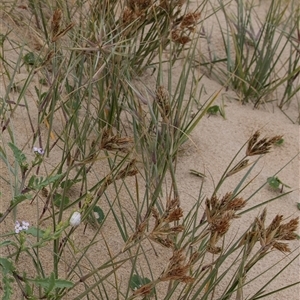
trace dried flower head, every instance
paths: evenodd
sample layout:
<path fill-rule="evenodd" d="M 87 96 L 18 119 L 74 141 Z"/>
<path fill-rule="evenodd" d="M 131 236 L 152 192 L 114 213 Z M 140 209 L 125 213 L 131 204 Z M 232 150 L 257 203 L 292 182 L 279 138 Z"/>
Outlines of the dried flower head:
<path fill-rule="evenodd" d="M 168 90 L 163 86 L 158 86 L 156 90 L 156 97 L 155 99 L 157 103 L 160 108 L 160 110 L 162 117 L 167 116 L 169 115 L 170 111 L 170 102 Z"/>
<path fill-rule="evenodd" d="M 122 22 L 124 26 L 126 26 L 130 24 L 135 21 L 138 17 L 136 13 L 130 8 L 126 6 L 125 7 L 123 11 L 122 18 Z"/>
<path fill-rule="evenodd" d="M 226 175 L 228 177 L 240 171 L 248 166 L 249 161 L 248 159 L 244 159 L 229 171 L 228 172 Z"/>
<path fill-rule="evenodd" d="M 60 29 L 60 25 L 62 17 L 62 11 L 60 9 L 56 9 L 53 14 L 52 18 L 51 25 L 52 38 L 54 38 L 58 33 Z"/>
<path fill-rule="evenodd" d="M 261 256 L 271 249 L 276 249 L 282 252 L 290 252 L 290 248 L 289 248 L 287 243 L 278 242 L 281 240 L 294 240 L 298 238 L 296 232 L 299 222 L 299 218 L 291 219 L 287 224 L 281 224 L 283 220 L 283 215 L 276 215 L 271 222 L 267 227 L 265 226 L 266 214 L 266 209 L 264 209 L 261 215 L 255 219 L 255 221 L 250 232 L 247 233 L 248 241 L 243 244 L 249 244 L 249 237 L 252 237 L 252 244 L 259 241 L 261 245 Z"/>
<path fill-rule="evenodd" d="M 170 261 L 167 268 L 163 273 L 160 278 L 161 281 L 177 280 L 183 282 L 187 283 L 195 281 L 193 280 L 195 279 L 191 277 L 186 275 L 189 270 L 191 266 L 189 262 L 185 263 L 186 258 L 184 254 L 183 253 L 183 249 L 173 250 L 173 255 L 170 259 Z"/>
<path fill-rule="evenodd" d="M 228 203 L 226 208 L 230 210 L 234 210 L 235 211 L 240 210 L 245 207 L 247 202 L 242 198 L 235 198 L 228 202 Z"/>
<path fill-rule="evenodd" d="M 214 245 L 209 244 L 207 248 L 207 251 L 213 254 L 218 254 L 223 250 L 219 247 L 213 246 Z"/>
<path fill-rule="evenodd" d="M 274 248 L 282 252 L 291 252 L 291 250 L 290 249 L 286 243 L 278 242 L 274 242 L 273 244 L 273 248 Z"/>
<path fill-rule="evenodd" d="M 134 291 L 133 295 L 134 297 L 139 296 L 146 296 L 150 294 L 153 288 L 153 284 L 151 283 L 147 283 L 149 284 L 144 285 L 138 289 Z"/>
<path fill-rule="evenodd" d="M 128 163 L 124 169 L 120 170 L 116 177 L 116 180 L 123 179 L 126 177 L 131 176 L 135 176 L 138 172 L 138 171 L 135 166 L 136 160 L 134 159 Z"/>
<path fill-rule="evenodd" d="M 250 139 L 248 143 L 247 149 L 246 152 L 246 156 L 262 155 L 263 154 L 269 153 L 271 146 L 277 143 L 278 141 L 282 139 L 282 136 L 276 136 L 269 139 L 265 138 L 258 140 L 260 133 L 259 131 L 256 131 Z"/>
<path fill-rule="evenodd" d="M 180 44 L 184 45 L 191 41 L 191 39 L 187 36 L 182 33 L 182 30 L 178 29 L 173 29 L 171 32 L 171 37 L 172 41 L 173 41 Z"/>
<path fill-rule="evenodd" d="M 183 29 L 187 28 L 191 30 L 193 30 L 195 27 L 200 18 L 200 13 L 199 13 L 193 12 L 195 13 L 188 13 L 184 15 L 182 20 L 180 24 L 180 27 Z"/>
<path fill-rule="evenodd" d="M 176 208 L 170 213 L 165 221 L 171 223 L 169 222 L 179 221 L 180 219 L 183 215 L 183 211 L 181 207 L 178 207 Z"/>

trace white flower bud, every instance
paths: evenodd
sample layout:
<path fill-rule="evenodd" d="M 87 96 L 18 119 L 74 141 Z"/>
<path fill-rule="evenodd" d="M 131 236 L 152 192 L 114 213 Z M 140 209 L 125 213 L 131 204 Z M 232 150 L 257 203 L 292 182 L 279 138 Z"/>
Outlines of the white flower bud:
<path fill-rule="evenodd" d="M 75 227 L 79 225 L 81 221 L 81 214 L 77 211 L 75 211 L 72 215 L 69 222 L 72 227 Z"/>
<path fill-rule="evenodd" d="M 33 151 L 34 153 L 38 153 L 40 155 L 44 155 L 44 150 L 41 148 L 37 147 L 33 147 Z"/>

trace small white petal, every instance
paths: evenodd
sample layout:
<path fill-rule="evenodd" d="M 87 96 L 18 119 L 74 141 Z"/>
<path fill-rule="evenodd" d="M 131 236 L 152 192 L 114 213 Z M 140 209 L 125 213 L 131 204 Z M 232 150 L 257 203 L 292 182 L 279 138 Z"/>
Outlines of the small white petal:
<path fill-rule="evenodd" d="M 44 150 L 41 148 L 37 147 L 33 147 L 33 152 L 35 153 L 39 153 L 37 154 L 43 155 L 44 154 Z"/>
<path fill-rule="evenodd" d="M 69 222 L 72 227 L 75 227 L 79 225 L 81 221 L 81 214 L 79 212 L 75 211 L 72 215 Z"/>

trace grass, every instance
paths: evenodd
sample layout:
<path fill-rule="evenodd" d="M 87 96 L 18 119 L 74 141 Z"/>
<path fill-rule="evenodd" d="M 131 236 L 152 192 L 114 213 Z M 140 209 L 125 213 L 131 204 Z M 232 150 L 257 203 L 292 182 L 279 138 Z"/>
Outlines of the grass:
<path fill-rule="evenodd" d="M 264 19 L 257 15 L 257 1 L 232 1 L 228 3 L 221 2 L 220 11 L 223 13 L 216 13 L 216 19 L 219 25 L 225 51 L 225 57 L 215 52 L 212 47 L 209 34 L 206 34 L 209 57 L 203 56 L 204 61 L 201 63 L 208 68 L 209 72 L 218 78 L 223 85 L 228 84 L 231 88 L 237 92 L 238 96 L 242 103 L 253 103 L 254 107 L 256 108 L 267 102 L 275 102 L 281 110 L 286 110 L 296 96 L 299 90 L 299 84 L 297 80 L 299 69 L 299 46 L 299 5 L 294 1 L 270 1 Z M 226 21 L 226 28 L 221 24 L 221 17 L 224 17 Z M 277 93 L 278 87 L 285 87 L 282 94 Z"/>
<path fill-rule="evenodd" d="M 0 175 L 3 201 L 0 218 L 0 223 L 16 221 L 29 210 L 36 209 L 35 218 L 29 226 L 21 220 L 14 229 L 1 231 L 0 247 L 3 254 L 0 259 L 3 299 L 133 299 L 137 297 L 164 299 L 229 299 L 234 296 L 240 300 L 255 279 L 248 275 L 259 261 L 276 250 L 286 253 L 291 252 L 287 241 L 296 240 L 297 218 L 286 220 L 279 214 L 268 222 L 266 209 L 256 217 L 246 232 L 228 242 L 231 224 L 253 208 L 244 208 L 266 183 L 262 184 L 246 201 L 242 195 L 253 179 L 250 175 L 260 157 L 267 154 L 282 137 L 260 138 L 260 132 L 255 132 L 228 164 L 210 196 L 205 196 L 201 186 L 197 200 L 188 212 L 182 208 L 177 176 L 178 154 L 204 116 L 212 114 L 210 110 L 221 91 L 217 91 L 204 102 L 201 81 L 202 76 L 197 67 L 198 46 L 201 35 L 198 30 L 204 19 L 202 15 L 209 4 L 206 0 L 193 11 L 187 2 L 145 1 L 128 1 L 127 6 L 119 1 L 76 1 L 72 4 L 57 0 L 54 6 L 47 1 L 29 1 L 27 6 L 18 6 L 13 2 L 3 2 L 0 8 L 6 22 L 26 31 L 28 39 L 17 39 L 12 29 L 1 34 L 2 85 L 6 91 L 0 103 L 1 128 L 0 157 L 5 167 Z M 243 72 L 230 77 L 230 84 L 252 100 L 254 90 L 262 93 L 259 103 L 280 84 L 271 80 L 273 69 L 263 74 L 271 81 L 258 88 L 249 80 L 253 64 L 260 64 L 258 55 L 250 68 L 243 54 L 242 41 L 245 37 L 234 35 L 233 21 L 226 15 L 231 34 L 236 52 L 244 60 L 242 64 L 232 60 L 228 50 L 226 54 L 230 72 Z M 220 196 L 221 187 L 226 187 L 228 178 L 247 169 L 246 173 L 237 182 L 235 189 Z M 256 299 L 281 290 L 269 291 L 268 283 L 250 292 L 249 299 Z M 281 106 L 290 105 L 296 92 L 293 86 L 282 99 Z M 289 60 L 290 76 L 279 83 L 283 85 L 296 76 L 299 68 Z M 274 5 L 268 16 L 280 22 L 280 7 Z M 261 202 L 256 208 L 287 195 L 290 191 Z M 276 43 L 266 55 L 277 53 L 279 47 Z M 25 131 L 18 132 L 15 125 L 21 120 Z M 282 30 L 281 38 L 286 37 L 291 41 L 293 37 Z M 263 29 L 267 32 L 270 25 L 268 19 Z M 245 8 L 238 0 L 239 13 Z M 246 26 L 246 20 L 240 20 L 239 26 Z M 244 149 L 246 153 L 242 159 L 237 159 Z M 270 36 L 275 37 L 274 28 L 272 24 Z M 220 5 L 218 10 L 226 14 L 224 7 Z M 297 258 L 293 257 L 286 267 Z M 19 73 L 27 75 L 20 79 Z M 271 280 L 280 275 L 280 270 Z"/>

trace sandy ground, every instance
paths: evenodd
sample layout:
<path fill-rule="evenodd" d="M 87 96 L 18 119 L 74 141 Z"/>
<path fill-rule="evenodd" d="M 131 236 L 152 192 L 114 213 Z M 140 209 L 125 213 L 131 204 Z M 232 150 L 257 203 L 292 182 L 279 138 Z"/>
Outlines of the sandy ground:
<path fill-rule="evenodd" d="M 282 199 L 275 201 L 258 208 L 234 222 L 231 229 L 231 234 L 242 233 L 251 223 L 256 216 L 266 207 L 268 212 L 267 221 L 272 220 L 276 214 L 283 214 L 286 219 L 300 215 L 296 205 L 299 200 L 299 149 L 299 125 L 294 124 L 275 106 L 267 105 L 254 110 L 251 104 L 243 105 L 237 100 L 234 92 L 226 90 L 214 80 L 204 76 L 202 82 L 208 96 L 221 90 L 217 103 L 221 104 L 224 98 L 225 104 L 226 120 L 219 115 L 203 118 L 180 153 L 177 168 L 178 187 L 183 211 L 188 212 L 197 199 L 202 179 L 189 174 L 189 169 L 195 169 L 208 175 L 204 180 L 203 193 L 209 196 L 212 192 L 214 184 L 218 179 L 235 154 L 240 148 L 256 130 L 260 130 L 264 136 L 284 135 L 284 142 L 283 146 L 277 147 L 261 159 L 254 171 L 252 176 L 257 175 L 256 179 L 243 193 L 244 198 L 250 195 L 258 188 L 266 182 L 267 178 L 273 175 L 289 162 L 291 158 L 296 157 L 277 175 L 295 191 Z M 289 255 L 275 251 L 259 263 L 251 272 L 249 276 L 254 277 L 270 267 L 278 260 L 282 261 L 261 277 L 259 281 L 247 288 L 249 292 L 261 285 L 268 280 L 275 274 L 299 252 L 299 241 L 289 243 L 293 252 Z M 31 151 L 30 146 L 27 142 L 29 138 L 30 129 L 26 115 L 22 115 L 22 110 L 18 110 L 12 120 L 16 140 L 18 144 L 24 146 L 24 150 L 29 156 Z M 268 288 L 269 291 L 290 284 L 299 280 L 300 263 L 299 258 L 284 271 L 279 278 L 271 283 Z M 122 243 L 112 227 L 108 224 L 102 228 L 102 237 L 106 238 L 112 249 L 116 252 L 122 248 Z M 17 212 L 17 219 L 26 219 L 32 224 L 36 223 L 37 207 L 25 204 Z M 279 193 L 265 186 L 248 203 L 249 208 L 275 196 Z M 278 300 L 285 299 L 295 300 L 300 299 L 299 285 L 265 298 Z M 170 257 L 170 253 L 158 248 L 159 258 L 150 253 L 152 259 L 157 261 L 157 267 L 154 271 L 159 275 L 161 271 L 160 264 Z M 236 186 L 240 175 L 234 175 L 228 179 L 220 191 L 220 195 L 232 191 Z M 88 228 L 84 235 L 82 229 L 76 232 L 76 237 L 82 245 L 88 243 L 93 235 L 93 228 Z M 6 209 L 10 188 L 1 180 L 1 210 Z M 104 257 L 106 248 L 96 245 L 89 254 L 91 261 L 99 259 L 99 250 Z M 1 233 L 12 230 L 13 222 L 11 216 L 0 225 Z M 294 117 L 298 116 L 296 100 L 287 113 Z M 0 29 L 0 33 L 6 32 L 7 28 L 13 29 L 11 23 L 4 22 Z M 120 269 L 120 279 L 125 278 L 128 272 L 125 267 Z M 215 36 L 214 42 L 217 49 L 221 49 L 220 37 Z M 0 171 L 2 176 L 8 173 L 5 166 L 0 162 Z M 57 157 L 46 158 L 49 165 L 59 158 L 59 153 Z M 5 84 L 3 81 L 0 86 L 0 97 L 5 93 L 4 88 Z M 51 264 L 45 252 L 43 256 L 46 266 Z M 66 265 L 72 265 L 72 257 L 65 257 Z M 12 50 L 10 58 L 16 60 L 16 52 Z M 17 75 L 19 79 L 26 78 L 26 72 Z M 264 11 L 267 2 L 261 6 L 260 11 Z M 36 110 L 34 98 L 32 104 L 32 110 Z M 15 92 L 11 96 L 11 100 L 18 96 Z M 29 90 L 34 95 L 33 89 L 31 86 Z M 29 269 L 29 274 L 34 271 Z M 69 299 L 73 299 L 71 295 Z"/>

